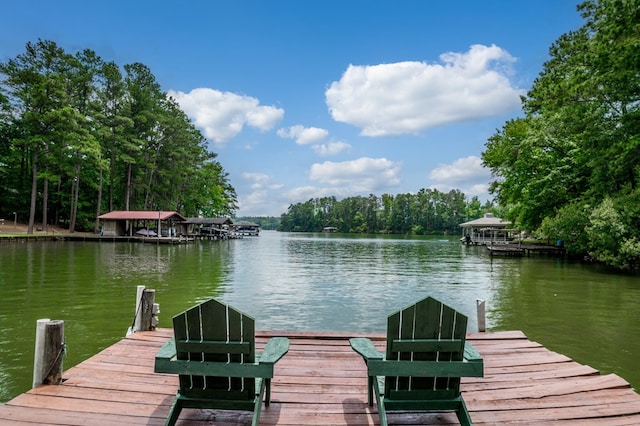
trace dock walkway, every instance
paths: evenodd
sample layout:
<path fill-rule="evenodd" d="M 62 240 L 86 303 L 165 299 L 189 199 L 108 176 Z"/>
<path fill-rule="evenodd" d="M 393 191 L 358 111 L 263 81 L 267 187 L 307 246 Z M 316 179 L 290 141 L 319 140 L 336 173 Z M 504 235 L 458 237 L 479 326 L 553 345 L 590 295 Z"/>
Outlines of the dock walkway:
<path fill-rule="evenodd" d="M 613 374 L 600 375 L 598 371 L 545 348 L 527 339 L 523 332 L 470 333 L 468 338 L 484 357 L 485 378 L 463 379 L 464 397 L 475 424 L 616 425 L 640 425 L 640 397 L 625 380 Z M 154 354 L 173 333 L 169 328 L 150 332 L 141 332 L 127 337 L 65 372 L 62 386 L 45 385 L 29 391 L 0 406 L 0 425 L 163 425 L 177 389 L 177 376 L 153 373 Z M 310 332 L 258 332 L 257 341 L 261 348 L 272 334 L 289 337 L 291 343 L 289 353 L 277 364 L 272 386 L 272 404 L 261 413 L 261 425 L 378 425 L 376 407 L 367 407 L 366 370 L 363 360 L 349 348 L 348 337 L 370 336 L 382 350 L 385 338 L 381 335 Z M 250 413 L 206 410 L 184 410 L 177 425 L 237 425 L 250 423 Z M 405 413 L 389 415 L 390 423 L 447 425 L 459 423 L 452 413 Z"/>

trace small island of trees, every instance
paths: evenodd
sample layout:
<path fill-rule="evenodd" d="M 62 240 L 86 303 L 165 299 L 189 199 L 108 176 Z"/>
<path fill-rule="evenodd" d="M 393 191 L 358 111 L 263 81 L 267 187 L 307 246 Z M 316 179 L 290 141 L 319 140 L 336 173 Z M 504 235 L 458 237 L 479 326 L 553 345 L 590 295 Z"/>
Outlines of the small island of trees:
<path fill-rule="evenodd" d="M 279 230 L 297 232 L 319 232 L 328 227 L 335 228 L 335 232 L 350 233 L 436 235 L 451 234 L 456 235 L 460 232 L 459 223 L 480 217 L 483 212 L 498 210 L 489 201 L 483 206 L 476 196 L 469 201 L 461 191 L 455 190 L 445 193 L 432 189 L 421 189 L 415 194 L 408 193 L 395 195 L 385 194 L 379 197 L 371 193 L 368 197 L 358 196 L 338 200 L 334 197 L 326 197 L 313 199 L 290 206 L 287 212 L 281 216 Z"/>

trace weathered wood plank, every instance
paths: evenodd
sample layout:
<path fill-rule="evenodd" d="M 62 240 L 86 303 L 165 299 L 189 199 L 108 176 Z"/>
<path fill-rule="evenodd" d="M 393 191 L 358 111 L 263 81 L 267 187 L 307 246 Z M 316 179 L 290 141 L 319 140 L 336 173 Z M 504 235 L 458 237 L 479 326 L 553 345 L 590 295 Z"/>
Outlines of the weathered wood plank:
<path fill-rule="evenodd" d="M 100 425 L 111 426 L 134 425 L 157 425 L 159 426 L 164 424 L 164 418 L 154 418 L 127 416 L 119 414 L 90 413 L 86 413 L 75 411 L 66 411 L 58 409 L 51 409 L 36 407 L 28 409 L 23 409 L 25 407 L 5 405 L 0 410 L 0 424 L 27 425 L 64 425 L 68 426 L 84 424 L 85 425 Z"/>
<path fill-rule="evenodd" d="M 522 424 L 540 422 L 566 420 L 589 419 L 597 419 L 611 417 L 631 415 L 636 416 L 640 411 L 640 402 L 625 403 L 593 404 L 588 406 L 574 407 L 534 408 L 536 409 L 513 410 L 477 411 L 473 413 L 472 418 L 478 422 L 485 422 L 494 424 L 504 422 L 518 422 Z"/>
<path fill-rule="evenodd" d="M 601 376 L 595 369 L 580 364 L 530 341 L 521 332 L 471 333 L 469 339 L 485 359 L 485 378 L 464 378 L 461 387 L 473 420 L 477 425 L 515 422 L 519 424 L 624 426 L 640 424 L 640 396 L 621 378 L 612 374 Z M 163 424 L 178 387 L 177 376 L 153 373 L 154 352 L 173 335 L 171 329 L 160 329 L 154 332 L 135 333 L 65 372 L 63 385 L 39 387 L 15 398 L 0 408 L 0 425 L 84 425 Z M 277 363 L 272 386 L 272 404 L 261 412 L 261 425 L 378 425 L 376 407 L 367 406 L 366 368 L 363 361 L 348 345 L 348 337 L 370 337 L 381 351 L 385 349 L 385 336 L 368 333 L 273 332 L 257 332 L 256 346 L 261 350 L 270 336 L 284 336 L 290 339 L 289 353 Z M 247 413 L 215 410 L 184 410 L 178 424 L 203 426 L 207 424 L 246 425 L 252 420 Z M 390 423 L 457 425 L 457 417 L 451 413 L 389 413 Z"/>

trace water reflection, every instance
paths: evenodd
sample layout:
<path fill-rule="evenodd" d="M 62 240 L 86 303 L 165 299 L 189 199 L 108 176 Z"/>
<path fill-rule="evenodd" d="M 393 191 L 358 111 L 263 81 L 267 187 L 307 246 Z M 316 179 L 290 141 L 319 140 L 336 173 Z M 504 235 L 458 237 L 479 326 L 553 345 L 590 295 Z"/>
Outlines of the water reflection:
<path fill-rule="evenodd" d="M 501 288 L 496 293 L 492 310 L 494 326 L 498 328 L 511 328 L 515 325 L 524 330 L 531 339 L 541 341 L 548 347 L 587 364 L 595 366 L 604 372 L 620 372 L 623 366 L 632 366 L 640 353 L 638 322 L 640 318 L 640 288 L 637 276 L 617 274 L 594 267 L 577 263 L 569 265 L 565 262 L 545 258 L 530 262 L 520 262 L 505 270 Z M 640 383 L 640 372 L 634 367 L 622 375 L 637 387 Z"/>
<path fill-rule="evenodd" d="M 229 278 L 238 290 L 224 295 L 230 304 L 255 311 L 259 328 L 306 330 L 383 331 L 386 326 L 386 314 L 401 308 L 426 295 L 432 295 L 458 308 L 470 317 L 470 328 L 476 328 L 475 299 L 488 297 L 484 289 L 489 268 L 474 255 L 461 262 L 461 246 L 454 240 L 371 238 L 346 238 L 324 234 L 279 234 L 266 232 L 257 240 L 244 242 L 235 247 L 234 266 Z"/>
<path fill-rule="evenodd" d="M 216 297 L 255 317 L 258 329 L 287 330 L 383 331 L 389 314 L 430 294 L 469 316 L 469 331 L 476 331 L 476 299 L 486 300 L 489 329 L 521 330 L 547 347 L 606 372 L 615 372 L 639 387 L 640 381 L 636 360 L 640 352 L 640 286 L 638 277 L 615 274 L 590 266 L 537 256 L 529 258 L 490 258 L 481 247 L 464 247 L 454 238 L 400 238 L 396 237 L 348 238 L 334 234 L 294 234 L 263 232 L 260 237 L 229 241 L 201 242 L 175 246 L 151 244 L 42 242 L 0 243 L 0 401 L 5 401 L 30 387 L 35 323 L 38 318 L 63 319 L 69 351 L 65 363 L 66 369 L 121 338 L 134 317 L 136 285 L 155 288 L 161 308 L 160 327 L 171 327 L 171 317 L 205 298 Z"/>

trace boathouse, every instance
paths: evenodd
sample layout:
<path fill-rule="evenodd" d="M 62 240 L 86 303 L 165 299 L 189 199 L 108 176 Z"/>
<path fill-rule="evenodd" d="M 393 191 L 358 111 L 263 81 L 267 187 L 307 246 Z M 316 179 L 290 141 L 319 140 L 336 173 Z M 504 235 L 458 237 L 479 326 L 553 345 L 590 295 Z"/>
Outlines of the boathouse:
<path fill-rule="evenodd" d="M 206 236 L 226 237 L 233 225 L 233 221 L 231 219 L 222 217 L 214 218 L 191 217 L 186 219 L 185 221 L 181 223 L 181 231 L 184 235 L 197 236 L 208 235 Z"/>
<path fill-rule="evenodd" d="M 240 235 L 259 236 L 260 226 L 257 224 L 252 222 L 246 221 L 239 221 L 234 224 L 234 230 L 236 234 Z"/>
<path fill-rule="evenodd" d="M 509 229 L 511 222 L 494 216 L 492 213 L 485 213 L 485 215 L 481 218 L 466 222 L 459 225 L 462 229 L 462 234 L 461 243 L 469 245 L 505 244 L 510 242 L 514 239 L 513 235 L 518 230 Z"/>
<path fill-rule="evenodd" d="M 97 217 L 102 221 L 102 228 L 101 235 L 109 237 L 117 237 L 126 236 L 131 237 L 136 235 L 147 236 L 174 236 L 178 235 L 177 229 L 180 223 L 184 222 L 186 219 L 178 213 L 174 211 L 112 211 Z"/>

